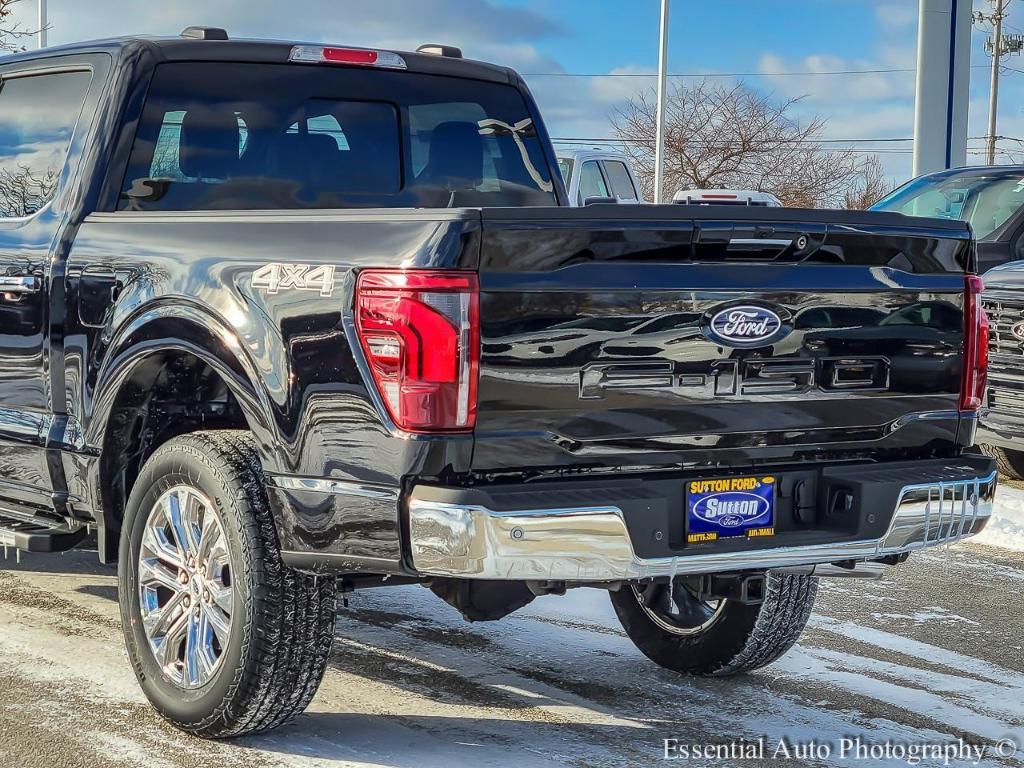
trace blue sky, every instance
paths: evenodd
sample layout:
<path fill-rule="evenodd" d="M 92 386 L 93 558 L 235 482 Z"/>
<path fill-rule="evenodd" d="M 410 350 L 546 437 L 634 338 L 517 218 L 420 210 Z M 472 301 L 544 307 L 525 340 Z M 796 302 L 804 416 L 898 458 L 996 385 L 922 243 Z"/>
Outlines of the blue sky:
<path fill-rule="evenodd" d="M 144 0 L 50 0 L 51 43 L 136 32 L 175 33 L 188 24 L 222 25 L 236 36 L 280 37 L 408 49 L 426 41 L 460 45 L 468 55 L 510 65 L 526 73 L 554 136 L 597 138 L 610 136 L 608 114 L 638 91 L 654 85 L 653 77 L 621 77 L 656 71 L 659 0 L 287 0 L 176 0 L 167 3 Z M 912 136 L 916 48 L 917 0 L 673 0 L 669 71 L 692 73 L 751 73 L 743 77 L 719 76 L 724 85 L 740 80 L 783 97 L 804 96 L 800 112 L 827 117 L 830 139 L 902 138 Z M 973 62 L 969 134 L 978 137 L 984 132 L 988 88 L 987 57 L 982 50 L 983 32 L 973 32 Z M 999 134 L 1024 137 L 1024 74 L 1008 71 L 1003 80 Z M 911 163 L 908 145 L 883 145 L 885 169 L 895 181 L 909 176 Z M 1024 0 L 1011 0 L 1009 27 L 1024 30 Z M 812 74 L 849 69 L 907 70 L 857 75 Z M 577 73 L 602 75 L 597 77 L 547 77 L 543 73 Z M 1008 59 L 1007 65 L 1024 70 L 1024 58 Z M 22 8 L 31 16 L 35 0 L 23 0 Z M 1007 150 L 1019 146 L 1005 141 Z"/>

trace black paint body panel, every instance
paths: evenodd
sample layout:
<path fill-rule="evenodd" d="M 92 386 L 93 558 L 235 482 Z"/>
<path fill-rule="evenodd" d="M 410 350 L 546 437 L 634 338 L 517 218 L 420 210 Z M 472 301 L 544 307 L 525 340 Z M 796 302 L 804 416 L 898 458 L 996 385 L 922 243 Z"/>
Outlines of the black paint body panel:
<path fill-rule="evenodd" d="M 919 229 L 907 217 L 849 212 L 757 209 L 736 221 L 737 209 L 642 206 L 627 213 L 616 207 L 593 206 L 581 212 L 485 210 L 481 267 L 483 355 L 474 469 L 481 472 L 590 471 L 683 467 L 724 468 L 783 461 L 952 455 L 958 448 L 963 272 L 973 264 L 967 227 L 955 221 Z M 759 349 L 736 349 L 717 343 L 703 331 L 709 314 L 735 303 L 763 304 L 779 311 L 794 327 L 790 335 Z M 739 257 L 728 252 L 729 239 L 765 237 L 807 237 L 806 251 Z M 849 361 L 880 366 L 867 386 L 825 389 L 823 380 Z"/>
<path fill-rule="evenodd" d="M 582 482 L 647 473 L 741 469 L 767 464 L 811 472 L 821 462 L 908 460 L 956 455 L 964 446 L 958 412 L 963 274 L 976 266 L 969 230 L 963 224 L 882 214 L 774 209 L 736 209 L 675 206 L 594 206 L 582 208 L 150 213 L 115 212 L 128 155 L 153 69 L 165 60 L 285 62 L 291 45 L 136 39 L 88 44 L 5 58 L 0 71 L 94 59 L 98 75 L 89 118 L 75 137 L 52 213 L 15 226 L 0 222 L 0 252 L 26 259 L 48 286 L 40 304 L 4 305 L 5 328 L 26 327 L 24 340 L 0 336 L 0 356 L 8 360 L 0 385 L 0 456 L 23 483 L 4 486 L 5 500 L 53 507 L 117 530 L 100 491 L 116 404 L 124 383 L 163 354 L 198 357 L 224 382 L 257 440 L 289 563 L 345 571 L 402 572 L 402 497 L 413 482 L 463 487 L 584 476 Z M 463 435 L 411 436 L 395 430 L 368 380 L 352 325 L 353 288 L 358 271 L 372 266 L 477 270 L 481 281 L 482 359 L 477 430 Z M 768 348 L 725 349 L 702 336 L 701 325 L 714 307 L 748 300 L 769 304 L 793 320 L 793 332 Z M 253 286 L 253 272 L 276 262 L 335 267 L 334 291 L 267 291 Z M 411 71 L 507 82 L 523 89 L 532 112 L 536 109 L 517 74 L 499 67 L 408 53 Z M 853 368 L 879 385 L 859 392 L 822 392 L 816 383 L 848 358 L 882 360 L 877 369 Z M 730 251 L 735 241 L 806 240 L 799 249 Z M 766 375 L 774 387 L 800 381 L 797 391 L 744 390 Z M 730 369 L 739 390 L 723 394 L 709 382 Z M 942 310 L 942 322 L 916 323 L 914 308 Z M 565 204 L 564 190 L 554 173 L 556 198 Z M 605 387 L 620 373 L 628 386 Z M 630 376 L 655 380 L 630 387 Z"/>

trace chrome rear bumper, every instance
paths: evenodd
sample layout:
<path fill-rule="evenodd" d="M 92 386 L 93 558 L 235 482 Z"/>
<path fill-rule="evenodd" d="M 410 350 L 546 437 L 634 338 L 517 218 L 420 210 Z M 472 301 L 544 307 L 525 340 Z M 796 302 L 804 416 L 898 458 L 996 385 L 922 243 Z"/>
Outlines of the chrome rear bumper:
<path fill-rule="evenodd" d="M 843 561 L 871 560 L 962 540 L 983 530 L 992 514 L 996 484 L 996 472 L 983 476 L 902 486 L 888 531 L 879 539 L 725 552 L 687 553 L 672 557 L 640 558 L 635 553 L 622 509 L 613 504 L 543 509 L 495 510 L 476 504 L 455 504 L 418 497 L 415 487 L 408 503 L 411 554 L 415 571 L 425 575 L 504 580 L 548 580 L 574 582 L 631 580 L 677 575 L 785 568 Z"/>

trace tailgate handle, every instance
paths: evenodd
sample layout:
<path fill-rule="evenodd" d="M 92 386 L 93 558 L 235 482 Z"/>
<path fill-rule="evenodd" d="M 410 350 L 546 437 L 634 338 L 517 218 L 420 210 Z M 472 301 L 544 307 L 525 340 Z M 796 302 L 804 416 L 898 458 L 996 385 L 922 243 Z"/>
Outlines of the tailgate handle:
<path fill-rule="evenodd" d="M 784 249 L 789 247 L 794 244 L 794 239 L 764 238 L 732 238 L 729 242 L 728 250 L 759 250 L 768 247 L 776 247 L 780 249 Z M 804 242 L 803 247 L 798 244 L 798 248 L 806 247 L 806 238 L 801 238 Z"/>

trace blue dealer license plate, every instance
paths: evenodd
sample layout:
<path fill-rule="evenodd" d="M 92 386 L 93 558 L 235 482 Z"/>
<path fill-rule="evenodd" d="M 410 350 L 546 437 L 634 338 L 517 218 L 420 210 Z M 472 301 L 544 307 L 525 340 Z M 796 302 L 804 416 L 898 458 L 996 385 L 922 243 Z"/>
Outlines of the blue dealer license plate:
<path fill-rule="evenodd" d="M 774 536 L 775 478 L 766 476 L 762 477 L 739 477 L 691 481 L 686 484 L 687 529 L 687 542 L 692 543 L 710 542 L 725 538 Z"/>

